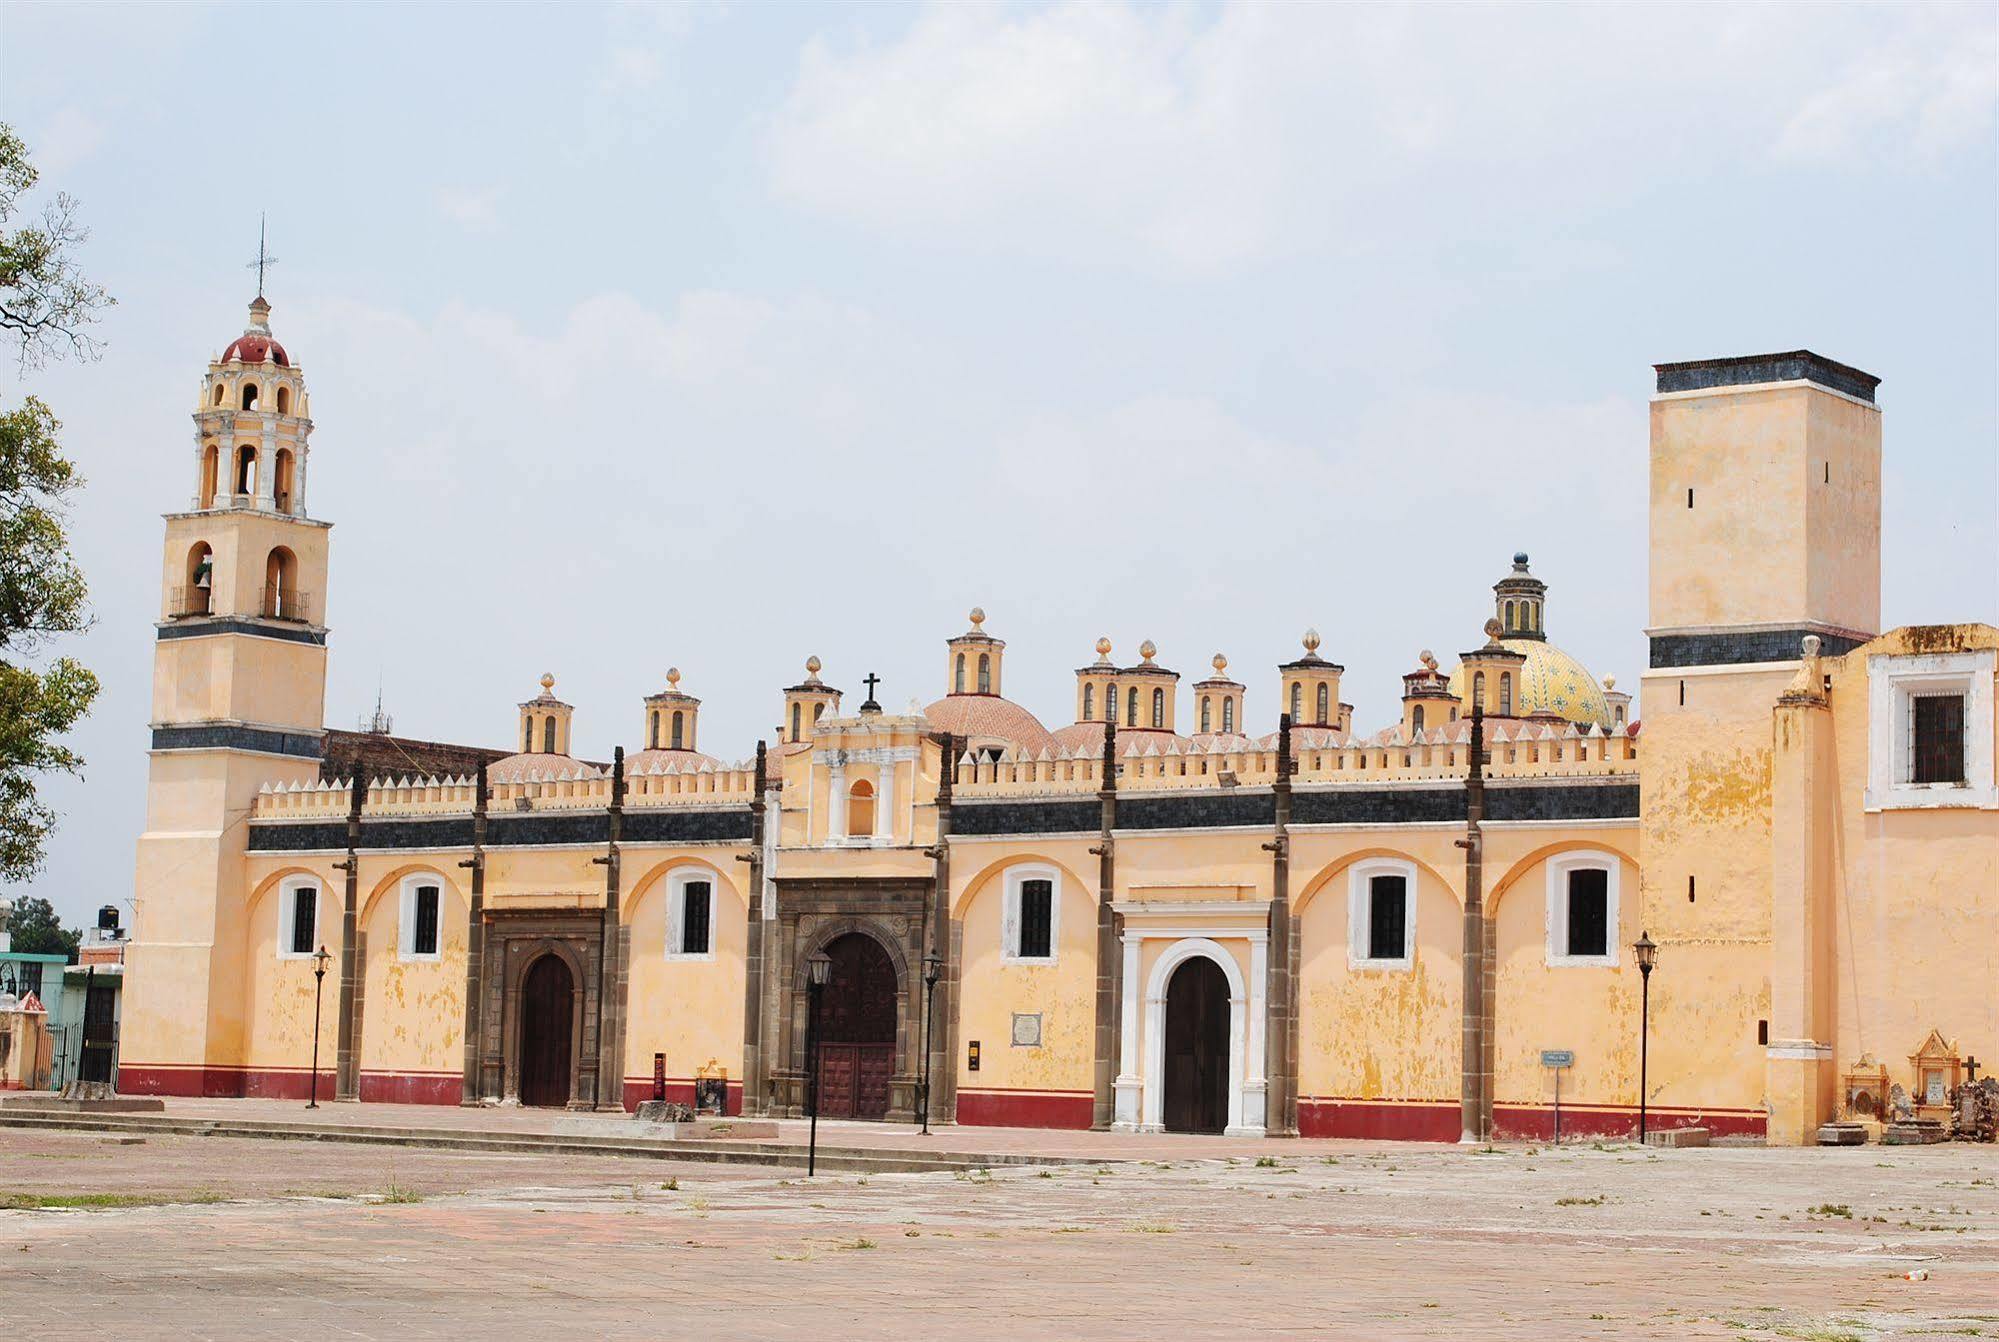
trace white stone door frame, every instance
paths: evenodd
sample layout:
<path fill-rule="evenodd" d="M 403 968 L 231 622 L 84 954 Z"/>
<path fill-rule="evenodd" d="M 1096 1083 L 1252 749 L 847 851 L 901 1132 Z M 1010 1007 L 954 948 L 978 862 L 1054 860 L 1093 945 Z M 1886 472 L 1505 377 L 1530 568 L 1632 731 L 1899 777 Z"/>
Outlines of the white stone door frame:
<path fill-rule="evenodd" d="M 1125 932 L 1119 1070 L 1115 1083 L 1114 1131 L 1163 1132 L 1163 1085 L 1166 996 L 1172 973 L 1190 958 L 1206 957 L 1222 969 L 1230 991 L 1227 1123 L 1224 1131 L 1227 1136 L 1263 1136 L 1266 1132 L 1267 1079 L 1263 1068 L 1267 929 L 1235 927 L 1197 928 L 1136 927 Z M 1142 943 L 1146 940 L 1172 940 L 1155 963 L 1145 988 L 1142 1073 L 1132 1071 L 1140 1061 L 1139 963 Z M 1252 967 L 1246 984 L 1240 966 L 1218 938 L 1241 939 L 1250 942 Z"/>

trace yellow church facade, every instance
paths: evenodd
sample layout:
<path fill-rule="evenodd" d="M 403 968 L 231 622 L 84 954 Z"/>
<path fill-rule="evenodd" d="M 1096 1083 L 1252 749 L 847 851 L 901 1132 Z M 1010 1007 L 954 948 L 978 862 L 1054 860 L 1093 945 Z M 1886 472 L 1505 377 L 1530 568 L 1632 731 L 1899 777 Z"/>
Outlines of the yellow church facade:
<path fill-rule="evenodd" d="M 938 698 L 900 712 L 832 685 L 816 657 L 779 696 L 780 731 L 733 762 L 704 752 L 698 699 L 675 673 L 636 707 L 632 745 L 599 762 L 571 754 L 572 713 L 549 675 L 483 749 L 324 726 L 330 528 L 307 511 L 309 400 L 261 300 L 198 392 L 193 498 L 167 518 L 148 795 L 127 976 L 122 1089 L 163 1094 L 304 1096 L 317 1044 L 324 1091 L 346 1099 L 618 1109 L 657 1095 L 748 1114 L 801 1115 L 816 1054 L 821 1114 L 889 1121 L 1459 1140 L 1548 1135 L 1559 1051 L 1563 1131 L 1621 1134 L 1648 1120 L 1793 1143 L 1856 1104 L 1848 1079 L 1879 1067 L 1921 1100 L 1941 1058 L 1999 1057 L 1999 631 L 1984 623 L 1880 630 L 1881 417 L 1872 377 L 1807 352 L 1660 366 L 1651 418 L 1649 655 L 1639 723 L 1631 698 L 1553 645 L 1548 590 L 1521 553 L 1494 586 L 1493 616 L 1446 668 L 1426 651 L 1366 729 L 1317 633 L 1268 675 L 1268 707 L 1216 655 L 1190 684 L 1148 642 L 1123 660 L 1100 638 L 1057 727 L 1005 696 L 1006 645 L 978 610 L 946 646 Z M 1647 994 L 1632 947 L 1658 946 Z M 826 974 L 810 1051 L 813 964 Z"/>

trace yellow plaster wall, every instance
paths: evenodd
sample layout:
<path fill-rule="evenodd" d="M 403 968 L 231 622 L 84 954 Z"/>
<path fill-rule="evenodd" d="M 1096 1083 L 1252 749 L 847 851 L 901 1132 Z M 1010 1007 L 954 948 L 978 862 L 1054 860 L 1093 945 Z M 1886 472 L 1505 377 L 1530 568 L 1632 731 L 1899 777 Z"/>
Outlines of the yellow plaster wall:
<path fill-rule="evenodd" d="M 628 855 L 626 868 L 637 873 L 623 902 L 623 917 L 630 930 L 625 1076 L 630 1081 L 651 1080 L 655 1052 L 665 1053 L 668 1078 L 689 1078 L 711 1061 L 731 1079 L 741 1081 L 749 903 L 743 884 L 748 868 L 726 853 L 702 852 L 646 853 L 643 868 Z M 712 957 L 707 960 L 669 960 L 666 955 L 670 873 L 683 867 L 702 868 L 714 882 L 711 928 Z"/>
<path fill-rule="evenodd" d="M 363 859 L 364 905 L 358 928 L 367 936 L 361 1064 L 364 1071 L 461 1074 L 463 1066 L 466 961 L 469 896 L 440 866 L 398 864 L 376 876 L 393 858 Z M 400 953 L 402 878 L 413 875 L 435 880 L 440 887 L 438 960 L 404 959 Z M 337 949 L 337 922 L 328 949 Z"/>
<path fill-rule="evenodd" d="M 1388 847 L 1380 834 L 1340 836 L 1337 855 L 1325 852 L 1335 843 L 1319 836 L 1293 842 L 1294 870 L 1314 873 L 1299 885 L 1299 1091 L 1300 1097 L 1456 1100 L 1459 1094 L 1462 981 L 1462 895 L 1432 865 L 1452 837 L 1425 833 Z M 1415 943 L 1412 968 L 1405 970 L 1356 969 L 1349 966 L 1349 884 L 1353 862 L 1374 856 L 1403 858 L 1417 862 Z"/>
<path fill-rule="evenodd" d="M 953 895 L 954 919 L 962 923 L 963 951 L 959 1013 L 959 1084 L 961 1088 L 1088 1091 L 1093 1087 L 1097 921 L 1096 860 L 1087 854 L 1088 843 L 1072 842 L 996 855 L 989 845 L 965 846 L 953 858 L 978 871 Z M 1023 864 L 1053 867 L 1058 875 L 1059 916 L 1056 964 L 1004 964 L 1002 928 L 1007 868 Z M 1012 1046 L 1012 1013 L 1042 1013 L 1042 1045 L 1037 1048 Z M 981 1041 L 981 1070 L 975 1074 L 967 1069 L 967 1043 Z"/>

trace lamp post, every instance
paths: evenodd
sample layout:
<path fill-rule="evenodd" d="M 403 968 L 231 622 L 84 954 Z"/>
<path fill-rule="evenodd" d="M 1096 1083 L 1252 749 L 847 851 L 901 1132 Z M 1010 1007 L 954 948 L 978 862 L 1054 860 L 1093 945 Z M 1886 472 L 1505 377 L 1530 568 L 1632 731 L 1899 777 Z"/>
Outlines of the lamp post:
<path fill-rule="evenodd" d="M 317 1109 L 317 1081 L 323 982 L 331 956 L 323 944 L 313 956 L 315 967 L 315 1023 L 313 1039 L 312 1063 L 308 1109 Z"/>
<path fill-rule="evenodd" d="M 818 1025 L 822 995 L 830 976 L 831 958 L 823 950 L 808 958 L 808 989 L 809 1003 L 807 1027 L 808 1083 L 808 1105 L 810 1117 L 810 1130 L 808 1153 L 808 1178 L 816 1175 L 816 1132 L 819 1102 L 819 1085 L 820 1081 Z"/>
<path fill-rule="evenodd" d="M 933 952 L 925 956 L 923 964 L 923 979 L 925 986 L 925 1002 L 923 1044 L 923 1066 L 921 1088 L 922 1135 L 929 1136 L 931 1082 L 931 1045 L 932 1015 L 934 1011 L 934 992 L 944 964 L 940 956 Z"/>
<path fill-rule="evenodd" d="M 1641 977 L 1641 1049 L 1639 1133 L 1641 1146 L 1645 1143 L 1647 1135 L 1648 1048 L 1649 1038 L 1649 979 L 1656 962 L 1658 947 L 1649 937 L 1649 933 L 1642 930 L 1639 940 L 1632 945 Z"/>

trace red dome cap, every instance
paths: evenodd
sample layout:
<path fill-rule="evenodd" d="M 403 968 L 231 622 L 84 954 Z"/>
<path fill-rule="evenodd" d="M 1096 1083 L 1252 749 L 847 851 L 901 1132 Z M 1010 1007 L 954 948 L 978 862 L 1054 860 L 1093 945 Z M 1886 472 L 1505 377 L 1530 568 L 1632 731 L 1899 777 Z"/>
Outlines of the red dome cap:
<path fill-rule="evenodd" d="M 221 355 L 221 362 L 241 361 L 247 363 L 262 363 L 269 360 L 282 367 L 290 367 L 288 356 L 282 345 L 267 335 L 246 333 L 231 343 Z"/>

